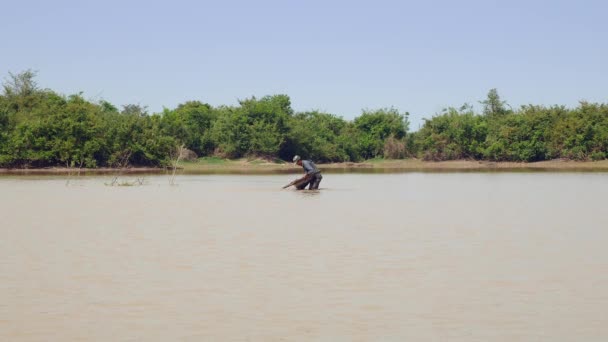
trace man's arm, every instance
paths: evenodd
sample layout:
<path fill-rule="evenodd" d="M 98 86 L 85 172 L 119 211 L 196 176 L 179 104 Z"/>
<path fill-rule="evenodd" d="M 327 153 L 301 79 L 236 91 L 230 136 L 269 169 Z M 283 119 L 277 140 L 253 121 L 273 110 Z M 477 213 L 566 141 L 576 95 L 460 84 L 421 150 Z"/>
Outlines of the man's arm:
<path fill-rule="evenodd" d="M 312 174 L 303 174 L 305 175 L 301 177 L 284 186 L 283 185 L 283 189 L 290 187 L 290 186 L 298 184 L 302 182 L 307 181 L 312 177 Z"/>

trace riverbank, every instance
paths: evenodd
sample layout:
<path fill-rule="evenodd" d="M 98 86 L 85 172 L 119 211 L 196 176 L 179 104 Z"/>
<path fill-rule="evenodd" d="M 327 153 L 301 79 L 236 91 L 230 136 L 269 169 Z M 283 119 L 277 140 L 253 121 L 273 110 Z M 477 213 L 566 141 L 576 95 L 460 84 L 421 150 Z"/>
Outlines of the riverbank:
<path fill-rule="evenodd" d="M 603 171 L 608 171 L 608 160 L 598 161 L 584 161 L 556 160 L 528 163 L 506 162 L 497 162 L 466 160 L 445 161 L 435 162 L 416 159 L 394 160 L 375 159 L 357 163 L 352 162 L 317 164 L 322 171 L 330 173 L 351 172 L 373 173 L 392 172 L 439 172 L 444 171 L 448 172 L 485 171 Z M 242 160 L 228 160 L 215 162 L 186 162 L 181 165 L 186 173 L 226 172 L 247 173 L 278 173 L 301 172 L 301 168 L 291 163 L 280 163 L 257 160 L 252 161 Z"/>
<path fill-rule="evenodd" d="M 390 160 L 376 159 L 358 163 L 353 162 L 318 164 L 319 168 L 324 172 L 330 173 L 353 172 L 371 173 L 396 172 L 443 172 L 492 171 L 590 171 L 608 171 L 608 160 L 596 161 L 582 161 L 556 160 L 527 163 L 462 160 L 434 162 L 415 159 L 397 160 Z M 180 162 L 178 172 L 190 174 L 262 174 L 285 173 L 301 173 L 301 168 L 291 163 L 279 161 L 268 161 L 260 159 L 245 159 L 231 160 L 216 158 L 202 158 L 196 161 Z M 90 169 L 58 168 L 18 169 L 0 169 L 0 174 L 55 174 L 59 175 L 94 174 L 159 174 L 171 172 L 171 170 L 162 168 L 137 167 L 121 169 L 106 168 Z"/>

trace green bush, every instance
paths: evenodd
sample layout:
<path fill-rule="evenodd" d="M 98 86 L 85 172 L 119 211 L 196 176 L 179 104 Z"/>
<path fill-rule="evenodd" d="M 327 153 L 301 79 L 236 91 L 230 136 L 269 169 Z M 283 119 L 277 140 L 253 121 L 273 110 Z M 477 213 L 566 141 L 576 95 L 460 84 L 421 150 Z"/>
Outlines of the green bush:
<path fill-rule="evenodd" d="M 608 156 L 608 105 L 583 102 L 575 108 L 527 105 L 513 111 L 500 97 L 496 89 L 489 91 L 481 113 L 476 113 L 470 105 L 459 108 L 449 108 L 425 121 L 419 132 L 409 132 L 409 115 L 392 108 L 365 110 L 351 122 L 332 114 L 315 111 L 295 113 L 288 95 L 276 95 L 240 100 L 237 106 L 213 106 L 199 101 L 189 101 L 157 114 L 148 114 L 145 106 L 127 105 L 120 109 L 106 101 L 92 102 L 77 94 L 65 96 L 37 86 L 34 72 L 28 70 L 19 74 L 9 74 L 0 97 L 0 167 L 33 167 L 56 166 L 94 167 L 131 165 L 150 166 L 166 166 L 176 147 L 183 145 L 204 157 L 238 158 L 242 157 L 290 160 L 296 154 L 321 162 L 357 161 L 376 158 L 403 158 L 414 156 L 427 160 L 480 159 L 500 161 L 537 161 L 559 158 L 579 160 L 603 160 Z"/>

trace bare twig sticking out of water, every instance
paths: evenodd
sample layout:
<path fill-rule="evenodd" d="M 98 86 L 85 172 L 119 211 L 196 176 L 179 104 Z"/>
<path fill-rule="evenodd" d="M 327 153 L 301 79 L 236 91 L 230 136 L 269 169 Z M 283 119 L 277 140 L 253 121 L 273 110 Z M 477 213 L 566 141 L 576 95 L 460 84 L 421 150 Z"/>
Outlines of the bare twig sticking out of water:
<path fill-rule="evenodd" d="M 170 179 L 170 185 L 176 185 L 175 181 L 175 177 L 178 164 L 185 151 L 185 146 L 183 143 L 182 145 L 176 148 L 176 155 L 174 158 L 170 158 L 172 159 L 173 168 L 172 175 Z"/>
<path fill-rule="evenodd" d="M 70 184 L 71 179 L 73 175 L 73 169 L 75 165 L 74 161 L 70 162 L 72 163 L 70 165 L 66 160 L 66 168 L 68 168 L 68 177 L 66 181 L 66 186 L 69 186 Z M 83 165 L 84 164 L 84 160 L 81 160 L 80 164 L 78 166 L 76 177 L 80 177 L 80 173 Z"/>
<path fill-rule="evenodd" d="M 66 186 L 70 186 L 69 185 L 71 178 L 72 174 L 71 174 L 72 172 L 70 168 L 69 162 L 67 160 L 66 162 L 66 167 L 69 171 L 68 172 L 68 177 L 66 181 Z"/>
<path fill-rule="evenodd" d="M 131 186 L 136 184 L 143 185 L 144 179 L 143 177 L 138 177 L 136 181 L 132 183 L 125 181 L 119 183 L 119 177 L 123 175 L 128 165 L 131 154 L 131 150 L 125 150 L 122 157 L 115 165 L 117 170 L 113 177 L 111 182 L 105 185 L 112 186 Z"/>

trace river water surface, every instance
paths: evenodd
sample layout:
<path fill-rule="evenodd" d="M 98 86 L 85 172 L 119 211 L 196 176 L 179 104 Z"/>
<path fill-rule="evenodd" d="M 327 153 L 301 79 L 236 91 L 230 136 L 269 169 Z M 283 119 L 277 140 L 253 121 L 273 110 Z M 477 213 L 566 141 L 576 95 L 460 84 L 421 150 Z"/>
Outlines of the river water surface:
<path fill-rule="evenodd" d="M 606 207 L 608 173 L 405 173 L 372 175 L 352 174 L 326 174 L 319 192 L 280 190 L 294 175 L 250 176 L 178 176 L 176 186 L 169 186 L 168 177 L 147 175 L 144 186 L 107 186 L 110 177 L 81 177 L 66 184 L 66 178 L 40 177 L 0 177 L 0 341 L 496 341 L 608 341 L 608 223 Z"/>

